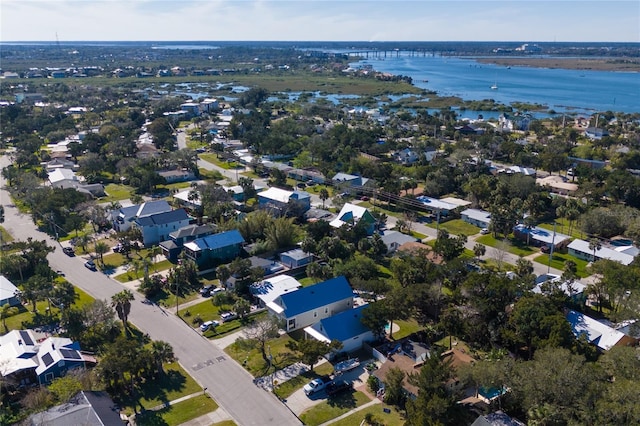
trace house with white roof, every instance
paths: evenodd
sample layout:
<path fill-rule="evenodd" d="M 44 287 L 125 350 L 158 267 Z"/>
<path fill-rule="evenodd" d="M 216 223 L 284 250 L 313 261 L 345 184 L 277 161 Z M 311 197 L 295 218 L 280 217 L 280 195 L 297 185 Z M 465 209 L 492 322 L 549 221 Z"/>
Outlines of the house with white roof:
<path fill-rule="evenodd" d="M 465 209 L 460 213 L 463 221 L 478 227 L 483 228 L 489 228 L 491 221 L 491 213 L 480 209 Z"/>
<path fill-rule="evenodd" d="M 571 310 L 566 313 L 566 317 L 576 338 L 584 335 L 589 342 L 597 346 L 599 350 L 605 351 L 610 349 L 615 346 L 631 346 L 637 343 L 637 339 L 627 335 L 595 319 L 581 313 Z"/>
<path fill-rule="evenodd" d="M 440 212 L 445 216 L 451 211 L 459 207 L 457 204 L 451 203 L 423 195 L 415 198 L 419 201 L 427 208 L 433 212 L 433 213 Z"/>
<path fill-rule="evenodd" d="M 197 189 L 189 188 L 174 194 L 173 197 L 181 206 L 193 210 L 198 209 L 202 204 L 200 192 Z"/>
<path fill-rule="evenodd" d="M 639 250 L 633 246 L 624 246 L 612 248 L 603 245 L 599 250 L 595 250 L 595 257 L 594 254 L 594 250 L 589 247 L 589 242 L 581 239 L 575 239 L 567 247 L 570 254 L 578 258 L 589 261 L 594 261 L 602 259 L 607 259 L 619 262 L 626 266 L 632 263 Z"/>
<path fill-rule="evenodd" d="M 48 173 L 48 180 L 52 187 L 59 188 L 65 188 L 72 187 L 79 184 L 80 180 L 73 170 L 65 168 L 57 168 L 52 171 Z"/>
<path fill-rule="evenodd" d="M 357 205 L 349 203 L 345 203 L 337 217 L 330 222 L 330 225 L 335 228 L 339 228 L 346 224 L 353 226 L 363 221 L 368 235 L 372 235 L 375 228 L 375 224 L 376 220 L 373 215 L 369 212 L 367 208 Z"/>
<path fill-rule="evenodd" d="M 560 275 L 554 274 L 544 274 L 537 277 L 535 283 L 535 287 L 531 290 L 535 293 L 541 294 L 548 290 L 552 286 L 556 287 L 569 297 L 576 301 L 582 299 L 584 296 L 584 292 L 587 288 L 586 284 L 579 281 L 571 280 L 563 280 Z"/>
<path fill-rule="evenodd" d="M 304 330 L 307 336 L 326 343 L 336 340 L 342 343 L 341 352 L 355 352 L 362 348 L 363 342 L 371 342 L 375 340 L 374 332 L 362 323 L 362 318 L 363 310 L 369 305 L 363 305 L 353 309 L 347 310 L 327 318 L 322 319 L 311 326 L 306 327 Z"/>
<path fill-rule="evenodd" d="M 17 306 L 21 304 L 19 297 L 20 292 L 18 288 L 9 280 L 4 276 L 0 274 L 0 307 L 8 303 L 11 306 Z"/>
<path fill-rule="evenodd" d="M 310 194 L 304 191 L 290 191 L 274 187 L 270 187 L 270 188 L 257 194 L 258 195 L 259 207 L 263 209 L 267 209 L 281 215 L 286 215 L 294 213 L 298 213 L 302 214 L 310 209 L 311 198 Z"/>
<path fill-rule="evenodd" d="M 556 249 L 562 247 L 568 246 L 571 237 L 567 235 L 552 231 L 543 228 L 535 227 L 530 228 L 520 223 L 513 228 L 514 236 L 528 244 L 540 247 L 547 247 Z"/>
<path fill-rule="evenodd" d="M 266 305 L 269 312 L 284 321 L 286 331 L 288 332 L 306 327 L 323 319 L 353 308 L 353 292 L 347 280 L 343 275 L 335 278 L 290 292 L 282 294 Z"/>
<path fill-rule="evenodd" d="M 251 294 L 260 301 L 260 305 L 263 307 L 272 302 L 277 298 L 282 295 L 302 288 L 301 283 L 291 276 L 285 275 L 278 275 L 253 284 L 250 287 Z"/>

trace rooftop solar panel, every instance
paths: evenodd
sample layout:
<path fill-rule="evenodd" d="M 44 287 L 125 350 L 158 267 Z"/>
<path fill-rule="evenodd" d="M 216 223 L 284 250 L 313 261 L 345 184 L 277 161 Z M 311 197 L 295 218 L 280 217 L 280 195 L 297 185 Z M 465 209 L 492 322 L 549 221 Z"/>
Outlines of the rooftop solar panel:
<path fill-rule="evenodd" d="M 20 331 L 19 332 L 21 337 L 25 345 L 32 346 L 34 343 L 29 334 L 29 333 L 23 330 L 22 330 Z"/>
<path fill-rule="evenodd" d="M 47 353 L 42 356 L 42 360 L 45 364 L 47 367 L 53 363 L 53 359 L 51 355 L 48 353 Z"/>
<path fill-rule="evenodd" d="M 60 351 L 62 355 L 65 359 L 81 359 L 81 357 L 79 353 L 75 350 L 69 349 L 60 349 Z"/>

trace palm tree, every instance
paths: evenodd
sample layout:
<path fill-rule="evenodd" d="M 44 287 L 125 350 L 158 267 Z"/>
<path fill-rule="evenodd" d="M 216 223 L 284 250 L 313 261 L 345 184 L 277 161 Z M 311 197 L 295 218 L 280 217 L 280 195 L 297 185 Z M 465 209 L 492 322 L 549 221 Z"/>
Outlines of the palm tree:
<path fill-rule="evenodd" d="M 596 251 L 599 251 L 602 247 L 602 245 L 600 241 L 594 238 L 593 238 L 589 240 L 589 249 L 593 251 L 593 255 L 592 260 L 594 263 L 596 260 Z"/>
<path fill-rule="evenodd" d="M 329 193 L 327 189 L 326 188 L 322 188 L 319 192 L 319 197 L 322 201 L 323 209 L 325 208 L 325 202 L 329 197 Z"/>
<path fill-rule="evenodd" d="M 175 359 L 175 355 L 172 347 L 169 343 L 162 341 L 153 341 L 151 349 L 153 359 L 155 360 L 157 373 L 164 377 L 165 373 L 163 366 L 164 363 L 173 362 Z"/>
<path fill-rule="evenodd" d="M 111 305 L 115 310 L 118 316 L 122 320 L 125 336 L 128 330 L 128 325 L 127 320 L 130 312 L 131 306 L 131 301 L 135 300 L 133 294 L 130 290 L 126 289 L 122 291 L 113 295 Z"/>
<path fill-rule="evenodd" d="M 486 249 L 485 245 L 478 243 L 476 243 L 473 248 L 474 255 L 479 259 L 481 257 L 486 253 Z"/>
<path fill-rule="evenodd" d="M 83 252 L 87 252 L 86 245 L 90 242 L 91 238 L 86 234 L 81 234 L 83 235 L 79 235 L 76 239 L 76 244 L 80 246 L 82 248 Z"/>
<path fill-rule="evenodd" d="M 100 241 L 96 243 L 94 249 L 97 256 L 98 254 L 100 261 L 100 262 L 104 267 L 103 255 L 109 251 L 109 247 L 104 241 Z"/>

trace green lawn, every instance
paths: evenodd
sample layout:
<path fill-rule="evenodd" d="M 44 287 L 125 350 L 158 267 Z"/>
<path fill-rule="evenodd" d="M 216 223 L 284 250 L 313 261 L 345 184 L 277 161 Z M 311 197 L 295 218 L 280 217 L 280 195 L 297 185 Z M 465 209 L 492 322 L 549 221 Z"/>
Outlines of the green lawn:
<path fill-rule="evenodd" d="M 203 168 L 199 168 L 200 178 L 202 180 L 214 180 L 216 181 L 221 180 L 224 178 L 221 173 L 216 170 L 207 170 Z"/>
<path fill-rule="evenodd" d="M 334 398 L 331 398 L 305 411 L 300 417 L 305 425 L 316 426 L 326 422 L 348 412 L 353 409 L 370 401 L 370 399 L 362 392 L 357 391 L 349 393 L 345 392 L 338 395 Z"/>
<path fill-rule="evenodd" d="M 524 257 L 539 252 L 539 249 L 527 245 L 523 242 L 514 238 L 511 236 L 505 240 L 500 239 L 496 239 L 490 234 L 479 237 L 476 242 L 495 248 L 504 248 L 504 250 L 515 255 Z"/>
<path fill-rule="evenodd" d="M 2 242 L 3 243 L 8 243 L 13 241 L 14 240 L 12 236 L 6 230 L 6 229 L 1 226 L 0 227 L 0 239 Z"/>
<path fill-rule="evenodd" d="M 124 283 L 137 279 L 143 278 L 144 274 L 143 270 L 138 271 L 137 273 L 132 269 L 120 274 L 113 277 L 115 279 L 119 282 Z M 149 268 L 149 274 L 151 274 L 169 269 L 175 265 L 169 260 L 164 260 L 157 263 L 152 264 Z"/>
<path fill-rule="evenodd" d="M 225 348 L 225 352 L 243 366 L 251 374 L 255 377 L 259 377 L 267 374 L 268 364 L 262 359 L 262 355 L 258 349 L 252 349 L 248 351 L 240 347 L 235 343 Z M 286 347 L 286 343 L 293 339 L 285 334 L 268 342 L 273 358 L 273 363 L 276 369 L 281 369 L 294 363 L 296 360 L 292 353 Z M 270 371 L 273 372 L 273 367 Z"/>
<path fill-rule="evenodd" d="M 401 426 L 405 424 L 404 414 L 398 411 L 396 407 L 381 403 L 371 406 L 352 414 L 345 418 L 334 423 L 332 425 L 341 426 L 361 426 L 364 419 L 367 414 L 371 414 L 373 417 L 373 421 L 377 422 L 377 424 L 388 426 Z M 384 409 L 391 410 L 387 414 Z"/>
<path fill-rule="evenodd" d="M 575 257 L 568 254 L 558 253 L 553 253 L 551 263 L 551 267 L 563 271 L 564 267 L 564 264 L 567 260 L 571 260 L 575 262 L 577 266 L 577 273 L 578 277 L 582 278 L 586 277 L 590 275 L 586 269 L 588 262 L 584 260 Z M 549 254 L 542 254 L 534 259 L 535 262 L 548 266 L 549 264 Z"/>
<path fill-rule="evenodd" d="M 423 234 L 420 233 L 415 231 L 411 231 L 410 234 L 411 236 L 420 240 L 421 241 L 426 238 L 427 238 L 427 235 Z"/>
<path fill-rule="evenodd" d="M 176 426 L 214 411 L 219 407 L 214 400 L 206 395 L 200 395 L 175 404 L 157 411 L 147 411 L 143 414 L 136 417 L 136 423 L 141 426 L 150 425 L 157 425 Z"/>
<path fill-rule="evenodd" d="M 215 423 L 212 425 L 210 426 L 237 426 L 237 425 L 234 421 L 230 420 L 226 420 L 224 421 Z"/>
<path fill-rule="evenodd" d="M 413 318 L 408 320 L 398 321 L 394 321 L 394 324 L 397 324 L 399 326 L 399 330 L 393 333 L 393 339 L 398 340 L 402 339 L 414 333 L 423 329 L 423 327 L 416 322 Z"/>
<path fill-rule="evenodd" d="M 130 198 L 131 192 L 135 189 L 132 187 L 127 185 L 110 183 L 106 185 L 105 189 L 106 197 L 100 198 L 100 202 L 108 202 L 124 200 Z"/>
<path fill-rule="evenodd" d="M 580 225 L 577 221 L 571 225 L 571 232 L 569 232 L 569 224 L 568 220 L 559 217 L 556 221 L 556 232 L 564 234 L 569 235 L 573 238 L 584 239 L 587 237 L 581 229 Z M 554 227 L 553 223 L 542 223 L 537 225 L 538 227 L 552 231 L 553 231 Z"/>
<path fill-rule="evenodd" d="M 314 277 L 305 277 L 297 280 L 304 287 L 306 287 L 317 283 L 318 281 L 319 280 L 312 278 Z"/>
<path fill-rule="evenodd" d="M 444 229 L 448 231 L 450 235 L 462 235 L 469 236 L 474 235 L 480 232 L 480 228 L 477 227 L 466 222 L 461 219 L 456 219 L 441 223 L 440 222 L 439 229 Z M 433 222 L 428 224 L 428 226 L 435 229 L 437 228 L 437 223 Z"/>
<path fill-rule="evenodd" d="M 315 367 L 313 372 L 308 371 L 298 376 L 292 378 L 281 384 L 275 386 L 275 394 L 281 398 L 286 399 L 296 391 L 302 388 L 308 382 L 323 375 L 330 375 L 333 371 L 332 363 L 326 362 Z"/>
<path fill-rule="evenodd" d="M 138 408 L 140 404 L 147 409 L 149 409 L 173 400 L 195 393 L 203 391 L 202 387 L 176 362 L 165 364 L 165 376 L 152 381 L 143 383 L 137 387 L 137 396 L 139 397 Z M 128 398 L 121 401 L 124 411 L 130 414 L 133 413 L 133 401 Z"/>

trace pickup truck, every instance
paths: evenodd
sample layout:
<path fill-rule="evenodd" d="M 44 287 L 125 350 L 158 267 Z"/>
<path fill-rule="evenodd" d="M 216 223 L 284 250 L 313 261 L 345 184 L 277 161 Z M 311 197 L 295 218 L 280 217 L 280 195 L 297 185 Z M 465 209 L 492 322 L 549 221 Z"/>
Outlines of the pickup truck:
<path fill-rule="evenodd" d="M 327 384 L 331 383 L 331 378 L 327 376 L 323 376 L 313 380 L 307 384 L 303 387 L 304 393 L 308 396 L 313 394 L 326 388 Z"/>
<path fill-rule="evenodd" d="M 334 395 L 338 394 L 347 390 L 352 390 L 352 383 L 342 380 L 335 380 L 328 384 L 325 388 L 326 394 L 330 397 Z"/>

